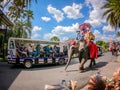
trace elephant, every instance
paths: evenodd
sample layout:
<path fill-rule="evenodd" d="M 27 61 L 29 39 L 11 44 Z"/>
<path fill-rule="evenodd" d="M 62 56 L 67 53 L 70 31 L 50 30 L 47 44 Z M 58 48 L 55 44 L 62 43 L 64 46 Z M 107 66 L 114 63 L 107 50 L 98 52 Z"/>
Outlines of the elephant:
<path fill-rule="evenodd" d="M 68 50 L 68 60 L 66 64 L 65 69 L 66 70 L 71 61 L 73 53 L 74 54 L 78 54 L 80 66 L 79 67 L 80 70 L 83 70 L 85 68 L 83 67 L 85 62 L 86 62 L 88 55 L 88 47 L 85 41 L 86 40 L 81 40 L 76 42 L 76 47 L 71 47 L 73 48 L 69 47 L 71 48 Z"/>
<path fill-rule="evenodd" d="M 89 59 L 91 60 L 89 67 L 91 68 L 93 65 L 96 65 L 95 58 L 98 58 L 98 48 L 96 44 L 92 41 L 82 40 L 78 41 L 77 42 L 77 47 L 70 48 L 68 51 L 68 60 L 66 64 L 65 69 L 66 70 L 71 61 L 72 57 L 72 55 L 77 53 L 79 58 L 79 64 L 80 62 L 79 69 L 80 71 L 84 71 L 84 65 L 88 58 Z"/>

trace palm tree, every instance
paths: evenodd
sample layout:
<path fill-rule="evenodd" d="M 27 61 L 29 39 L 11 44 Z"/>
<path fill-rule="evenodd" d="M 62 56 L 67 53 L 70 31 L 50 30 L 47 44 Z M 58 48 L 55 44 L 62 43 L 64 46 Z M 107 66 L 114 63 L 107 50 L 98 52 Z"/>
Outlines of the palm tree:
<path fill-rule="evenodd" d="M 30 35 L 28 34 L 29 32 L 26 28 L 28 27 L 25 22 L 23 22 L 19 20 L 17 21 L 16 22 L 16 23 L 13 28 L 13 34 L 12 35 L 13 37 L 26 38 Z"/>
<path fill-rule="evenodd" d="M 103 17 L 106 16 L 107 16 L 107 17 L 106 21 L 110 24 L 112 28 L 116 28 L 114 29 L 120 28 L 120 7 L 119 9 L 120 4 L 120 0 L 106 0 L 105 4 L 101 7 L 101 9 L 105 9 L 105 12 L 103 13 Z"/>
<path fill-rule="evenodd" d="M 2 3 L 4 0 L 0 0 L 0 7 L 2 7 L 3 9 L 6 7 L 7 7 L 7 5 L 8 5 L 8 10 L 9 11 L 8 14 L 11 17 L 13 18 L 14 17 L 15 19 L 14 20 L 16 21 L 16 19 L 20 18 L 25 9 L 28 9 L 26 7 L 28 7 L 29 8 L 30 4 L 32 3 L 32 1 L 35 1 L 37 3 L 37 0 L 7 0 L 5 5 L 2 7 Z M 9 4 L 9 5 L 8 4 Z"/>
<path fill-rule="evenodd" d="M 53 36 L 50 40 L 53 41 L 60 41 L 60 40 L 57 36 Z"/>
<path fill-rule="evenodd" d="M 31 32 L 32 28 L 31 19 L 33 19 L 33 11 L 29 10 L 24 10 L 23 17 L 24 18 L 26 18 L 25 22 L 26 20 L 25 25 L 27 27 L 25 27 L 29 35 L 30 38 L 31 36 Z"/>
<path fill-rule="evenodd" d="M 33 11 L 29 10 L 24 10 L 23 17 L 24 19 L 26 17 L 28 22 L 30 22 L 31 19 L 33 19 Z"/>
<path fill-rule="evenodd" d="M 35 1 L 37 4 L 37 0 L 10 0 L 6 0 L 6 4 L 5 2 L 4 6 L 1 5 L 4 0 L 0 0 L 0 6 L 3 8 L 9 4 L 10 3 L 12 3 L 18 7 L 22 7 L 22 9 L 25 7 L 29 7 L 32 2 L 33 1 Z"/>
<path fill-rule="evenodd" d="M 32 25 L 31 22 L 25 22 L 25 27 L 27 34 L 28 37 L 31 38 L 32 29 Z"/>

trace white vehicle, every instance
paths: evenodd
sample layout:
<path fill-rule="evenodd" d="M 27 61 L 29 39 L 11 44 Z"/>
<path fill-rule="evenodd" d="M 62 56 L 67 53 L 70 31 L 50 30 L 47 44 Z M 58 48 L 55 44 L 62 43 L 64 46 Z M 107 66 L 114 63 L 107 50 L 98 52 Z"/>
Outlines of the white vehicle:
<path fill-rule="evenodd" d="M 46 41 L 38 40 L 27 39 L 21 38 L 9 38 L 8 43 L 8 63 L 13 64 L 25 64 L 23 65 L 27 68 L 31 68 L 33 64 L 47 64 L 49 63 L 54 64 L 58 63 L 59 64 L 65 64 L 68 58 L 67 55 L 68 54 L 64 52 L 64 50 L 65 52 L 64 47 L 67 47 L 66 44 L 67 43 L 61 42 Z M 39 54 L 35 56 L 35 57 L 29 53 L 28 49 L 29 45 L 30 44 L 32 44 L 35 48 L 38 44 L 43 45 L 44 48 L 41 49 L 45 49 L 46 44 L 47 45 L 50 45 L 52 48 L 55 44 L 56 45 L 59 51 L 57 53 L 53 53 L 55 52 L 48 54 L 47 52 L 47 56 L 45 52 L 43 53 L 37 53 Z M 21 51 L 20 49 L 20 45 L 24 45 L 22 47 L 24 46 L 26 48 L 25 50 L 27 51 Z M 36 53 L 36 49 L 35 51 L 32 52 Z"/>
<path fill-rule="evenodd" d="M 103 54 L 102 49 L 102 47 L 101 46 L 97 46 L 98 48 L 98 56 L 101 56 Z"/>

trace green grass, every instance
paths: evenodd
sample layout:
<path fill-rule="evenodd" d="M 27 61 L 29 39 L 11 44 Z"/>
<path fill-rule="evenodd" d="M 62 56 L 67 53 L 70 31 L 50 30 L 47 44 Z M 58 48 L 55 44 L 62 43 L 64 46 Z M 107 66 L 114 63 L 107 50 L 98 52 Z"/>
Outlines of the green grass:
<path fill-rule="evenodd" d="M 103 52 L 105 53 L 109 51 L 108 49 L 104 49 Z"/>

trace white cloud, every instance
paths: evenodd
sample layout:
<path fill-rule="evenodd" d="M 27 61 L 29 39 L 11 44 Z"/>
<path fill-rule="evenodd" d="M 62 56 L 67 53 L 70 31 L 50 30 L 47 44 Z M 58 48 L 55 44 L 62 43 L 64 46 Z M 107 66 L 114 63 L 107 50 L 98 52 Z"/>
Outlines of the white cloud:
<path fill-rule="evenodd" d="M 84 22 L 90 22 L 92 26 L 97 27 L 102 25 L 102 23 L 105 23 L 105 18 L 102 17 L 103 11 L 105 11 L 100 8 L 105 4 L 102 2 L 105 2 L 105 0 L 100 0 L 102 1 L 96 0 L 86 0 L 86 2 L 85 2 L 87 6 L 91 9 L 92 9 L 90 12 L 89 19 Z"/>
<path fill-rule="evenodd" d="M 39 39 L 41 35 L 40 34 L 40 30 L 41 32 L 42 28 L 38 26 L 34 26 L 32 30 L 31 38 L 34 39 Z"/>
<path fill-rule="evenodd" d="M 57 26 L 51 31 L 52 32 L 44 35 L 44 39 L 49 39 L 53 36 L 58 36 L 61 41 L 64 41 L 70 38 L 74 38 L 76 34 L 76 30 L 78 30 L 79 24 L 77 23 L 75 24 L 70 25 L 72 26 Z"/>
<path fill-rule="evenodd" d="M 100 40 L 107 41 L 108 42 L 110 40 L 115 38 L 115 35 L 109 35 L 101 34 L 98 30 L 94 30 L 93 34 L 95 35 L 95 41 Z"/>
<path fill-rule="evenodd" d="M 103 29 L 103 30 L 105 33 L 108 32 L 115 32 L 115 28 L 114 30 L 109 24 L 108 26 L 104 26 Z"/>
<path fill-rule="evenodd" d="M 37 33 L 33 33 L 35 34 L 32 34 L 31 38 L 34 39 L 39 39 L 40 35 Z"/>
<path fill-rule="evenodd" d="M 43 16 L 45 17 L 41 17 L 42 20 L 47 22 L 51 20 L 51 18 L 47 17 Z"/>
<path fill-rule="evenodd" d="M 51 6 L 53 5 L 48 5 L 47 9 L 49 13 L 55 15 L 53 17 L 55 18 L 57 22 L 59 22 L 63 20 L 64 18 L 63 13 L 59 10 L 53 7 Z"/>
<path fill-rule="evenodd" d="M 67 14 L 68 19 L 69 18 L 76 19 L 84 17 L 83 16 L 82 12 L 81 14 L 80 11 L 82 9 L 82 5 L 80 4 L 75 4 L 74 2 L 72 6 L 65 6 L 63 9 L 64 13 Z"/>
<path fill-rule="evenodd" d="M 93 34 L 98 37 L 102 36 L 101 35 L 101 33 L 97 30 L 95 30 Z"/>
<path fill-rule="evenodd" d="M 34 26 L 32 30 L 34 32 L 43 30 L 42 29 L 42 28 L 38 26 Z"/>
<path fill-rule="evenodd" d="M 79 24 L 77 22 L 76 24 L 72 24 L 72 26 L 56 26 L 52 31 L 52 33 L 60 34 L 63 33 L 75 33 L 76 31 L 77 29 L 78 31 Z"/>
<path fill-rule="evenodd" d="M 44 39 L 48 39 L 47 40 L 49 39 L 49 41 L 51 37 L 52 38 L 54 36 L 60 37 L 57 35 L 52 33 L 48 33 L 44 35 Z"/>

